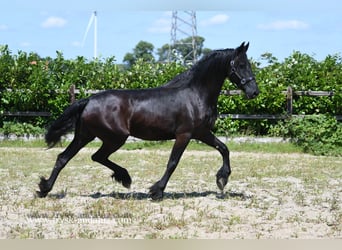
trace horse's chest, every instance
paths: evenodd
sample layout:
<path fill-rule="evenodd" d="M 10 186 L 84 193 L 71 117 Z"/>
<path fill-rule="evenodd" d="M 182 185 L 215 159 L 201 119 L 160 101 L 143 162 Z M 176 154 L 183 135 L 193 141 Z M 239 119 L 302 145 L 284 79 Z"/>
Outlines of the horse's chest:
<path fill-rule="evenodd" d="M 213 128 L 216 120 L 217 118 L 217 111 L 216 107 L 214 108 L 208 108 L 202 112 L 201 118 L 200 121 L 201 125 L 206 127 Z"/>

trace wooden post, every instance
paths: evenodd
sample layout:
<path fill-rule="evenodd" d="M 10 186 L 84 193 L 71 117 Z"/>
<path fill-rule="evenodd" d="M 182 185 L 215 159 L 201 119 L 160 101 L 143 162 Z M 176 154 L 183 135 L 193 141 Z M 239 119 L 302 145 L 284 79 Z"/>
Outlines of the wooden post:
<path fill-rule="evenodd" d="M 73 83 L 70 87 L 69 91 L 70 99 L 70 104 L 73 104 L 75 101 L 76 100 L 75 95 L 75 86 Z"/>
<path fill-rule="evenodd" d="M 290 116 L 292 116 L 293 110 L 293 94 L 292 87 L 290 86 L 288 86 L 287 91 L 286 98 L 287 102 L 286 106 L 287 110 L 287 114 Z"/>

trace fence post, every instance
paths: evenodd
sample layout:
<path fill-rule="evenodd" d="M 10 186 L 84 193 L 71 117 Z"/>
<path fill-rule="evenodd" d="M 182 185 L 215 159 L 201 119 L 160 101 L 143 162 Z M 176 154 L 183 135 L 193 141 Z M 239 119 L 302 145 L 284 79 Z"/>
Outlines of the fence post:
<path fill-rule="evenodd" d="M 290 116 L 292 116 L 293 110 L 293 91 L 291 86 L 288 86 L 287 91 L 286 98 L 287 102 L 286 106 L 287 110 L 287 114 Z"/>
<path fill-rule="evenodd" d="M 75 98 L 75 86 L 76 85 L 72 84 L 69 89 L 70 100 L 70 104 L 73 104 L 74 103 L 76 99 Z"/>

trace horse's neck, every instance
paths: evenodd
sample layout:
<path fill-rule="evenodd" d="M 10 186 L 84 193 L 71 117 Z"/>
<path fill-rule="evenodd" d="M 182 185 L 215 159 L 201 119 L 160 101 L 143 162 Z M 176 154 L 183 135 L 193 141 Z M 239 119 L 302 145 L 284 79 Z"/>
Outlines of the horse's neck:
<path fill-rule="evenodd" d="M 211 59 L 217 61 L 208 63 L 202 67 L 198 67 L 197 71 L 198 75 L 196 75 L 196 83 L 201 90 L 206 93 L 210 101 L 216 103 L 224 82 L 227 77 L 228 77 L 229 65 L 232 56 L 229 51 L 224 52 L 221 53 L 219 58 Z"/>
<path fill-rule="evenodd" d="M 226 78 L 225 74 L 221 73 L 222 74 L 218 73 L 217 75 L 212 75 L 212 77 L 208 78 L 204 78 L 199 86 L 199 91 L 203 96 L 206 101 L 207 104 L 216 107 L 218 100 L 219 95 L 220 95 L 223 84 Z"/>
<path fill-rule="evenodd" d="M 215 106 L 215 108 L 216 108 L 218 101 L 219 96 L 221 92 L 221 88 L 223 84 L 223 83 L 222 81 L 221 87 L 217 89 L 213 90 L 211 91 L 213 91 L 210 96 L 208 94 L 207 99 L 207 101 L 208 105 Z"/>

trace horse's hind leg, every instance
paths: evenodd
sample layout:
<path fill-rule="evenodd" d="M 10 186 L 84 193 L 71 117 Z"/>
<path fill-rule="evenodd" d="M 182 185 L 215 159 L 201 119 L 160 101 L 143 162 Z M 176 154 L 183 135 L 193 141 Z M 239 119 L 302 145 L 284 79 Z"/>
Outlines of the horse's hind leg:
<path fill-rule="evenodd" d="M 73 157 L 78 153 L 81 148 L 82 148 L 88 143 L 94 139 L 94 137 L 91 137 L 83 138 L 76 135 L 75 134 L 75 138 L 73 140 L 65 150 L 60 154 L 58 156 L 54 167 L 49 178 L 45 180 L 45 177 L 42 177 L 38 186 L 39 186 L 40 191 L 37 191 L 37 195 L 42 198 L 47 196 L 47 194 L 51 191 L 56 180 L 60 172 L 70 160 Z"/>
<path fill-rule="evenodd" d="M 131 178 L 127 170 L 126 169 L 121 167 L 115 163 L 109 160 L 108 157 L 114 152 L 120 148 L 125 142 L 127 138 L 127 136 L 126 136 L 121 139 L 116 138 L 115 141 L 104 141 L 101 147 L 96 153 L 92 155 L 92 160 L 97 162 L 107 167 L 113 171 L 114 171 L 113 175 L 112 176 L 116 181 L 122 183 L 123 187 L 129 188 L 132 182 Z"/>

